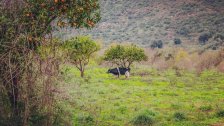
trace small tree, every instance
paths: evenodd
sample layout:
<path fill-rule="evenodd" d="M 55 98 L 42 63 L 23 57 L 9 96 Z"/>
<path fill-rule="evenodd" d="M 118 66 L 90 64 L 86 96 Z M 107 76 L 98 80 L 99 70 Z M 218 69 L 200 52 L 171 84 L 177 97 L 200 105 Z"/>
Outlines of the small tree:
<path fill-rule="evenodd" d="M 124 68 L 129 68 L 133 63 L 134 62 L 146 61 L 148 57 L 145 54 L 144 50 L 141 48 L 137 46 L 132 44 L 133 45 L 117 45 L 113 46 L 110 48 L 106 50 L 104 60 L 107 61 L 111 62 L 112 64 L 116 64 L 117 66 L 126 67 Z"/>
<path fill-rule="evenodd" d="M 99 45 L 93 40 L 88 36 L 79 36 L 74 38 L 73 38 L 65 42 L 67 51 L 68 51 L 69 58 L 71 59 L 71 62 L 75 64 L 75 65 L 79 70 L 81 74 L 81 77 L 84 77 L 84 73 L 86 65 L 88 65 L 90 58 L 94 53 L 100 49 Z"/>

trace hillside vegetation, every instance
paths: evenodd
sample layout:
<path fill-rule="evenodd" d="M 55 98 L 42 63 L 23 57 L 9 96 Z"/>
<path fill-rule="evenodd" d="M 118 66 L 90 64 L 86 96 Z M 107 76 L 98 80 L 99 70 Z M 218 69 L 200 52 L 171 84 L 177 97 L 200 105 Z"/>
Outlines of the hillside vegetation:
<path fill-rule="evenodd" d="M 94 28 L 90 30 L 84 29 L 80 31 L 68 28 L 63 30 L 59 33 L 55 33 L 56 36 L 60 36 L 65 39 L 66 39 L 78 34 L 85 34 L 92 35 L 96 39 L 100 39 L 104 41 L 108 44 L 112 42 L 131 42 L 136 43 L 145 47 L 151 47 L 152 43 L 161 40 L 164 45 L 174 46 L 174 39 L 181 39 L 181 44 L 185 47 L 191 47 L 197 45 L 206 45 L 205 48 L 218 49 L 216 48 L 223 44 L 224 36 L 224 0 L 186 0 L 182 1 L 178 0 L 112 0 L 101 0 L 101 12 L 102 18 L 99 24 Z"/>

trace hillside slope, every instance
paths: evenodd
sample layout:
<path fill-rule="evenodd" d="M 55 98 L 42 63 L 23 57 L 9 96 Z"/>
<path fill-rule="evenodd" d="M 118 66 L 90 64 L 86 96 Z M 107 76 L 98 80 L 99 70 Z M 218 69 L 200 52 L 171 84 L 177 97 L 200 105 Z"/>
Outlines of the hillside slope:
<path fill-rule="evenodd" d="M 100 0 L 101 6 L 101 12 L 102 20 L 98 23 L 96 27 L 90 30 L 82 29 L 81 31 L 69 28 L 61 30 L 60 32 L 55 35 L 59 36 L 63 35 L 63 38 L 66 39 L 72 36 L 80 34 L 90 34 L 93 38 L 97 39 L 101 39 L 107 44 L 113 42 L 131 42 L 136 43 L 144 47 L 148 47 L 155 41 L 162 40 L 163 44 L 170 45 L 170 46 L 174 45 L 174 39 L 179 38 L 182 42 L 182 46 L 195 45 L 212 45 L 208 48 L 213 47 L 211 48 L 215 49 L 223 44 L 224 36 L 224 1 L 222 0 L 155 0 Z M 199 41 L 200 36 L 202 36 L 201 40 Z"/>

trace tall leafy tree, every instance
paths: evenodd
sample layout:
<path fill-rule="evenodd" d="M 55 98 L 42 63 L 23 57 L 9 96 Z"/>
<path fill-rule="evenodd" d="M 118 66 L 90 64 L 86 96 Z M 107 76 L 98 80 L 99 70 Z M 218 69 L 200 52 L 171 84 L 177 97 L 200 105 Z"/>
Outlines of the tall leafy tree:
<path fill-rule="evenodd" d="M 45 106 L 49 106 L 52 104 L 44 104 L 45 98 L 41 97 L 34 98 L 34 95 L 39 95 L 35 92 L 35 88 L 41 81 L 36 79 L 37 73 L 43 73 L 36 70 L 41 70 L 41 65 L 37 65 L 38 62 L 43 62 L 38 57 L 38 47 L 45 45 L 52 46 L 55 44 L 48 44 L 53 42 L 51 33 L 57 28 L 68 27 L 79 28 L 83 27 L 90 28 L 94 26 L 100 19 L 99 5 L 98 0 L 1 0 L 0 3 L 0 71 L 0 87 L 3 87 L 0 94 L 4 100 L 1 99 L 0 106 L 4 112 L 0 110 L 0 118 L 3 118 L 11 120 L 9 124 L 3 124 L 6 125 L 28 125 L 32 116 L 30 111 L 40 111 L 37 102 L 41 101 L 43 108 L 48 108 Z M 45 65 L 49 74 L 48 76 L 50 79 L 51 75 L 49 71 L 55 63 L 56 60 L 48 59 L 47 62 L 53 64 L 51 65 Z M 42 92 L 47 92 L 44 94 L 50 94 L 46 97 L 53 99 L 51 96 L 53 92 L 50 88 L 46 91 L 44 87 Z M 43 125 L 52 125 L 53 122 L 50 116 Z M 50 86 L 49 82 L 43 82 L 46 88 Z M 28 104 L 31 99 L 33 100 L 34 104 Z M 53 47 L 51 51 L 56 51 Z"/>

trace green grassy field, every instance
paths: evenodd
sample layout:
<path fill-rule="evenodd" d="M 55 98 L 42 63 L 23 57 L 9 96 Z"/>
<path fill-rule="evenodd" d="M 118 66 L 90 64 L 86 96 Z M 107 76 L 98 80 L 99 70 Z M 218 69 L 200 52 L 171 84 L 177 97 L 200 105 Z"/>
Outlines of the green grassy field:
<path fill-rule="evenodd" d="M 180 76 L 177 76 L 174 70 L 158 71 L 154 70 L 145 66 L 134 67 L 131 72 L 131 76 L 128 80 L 124 77 L 118 78 L 112 75 L 106 73 L 107 69 L 95 66 L 90 66 L 86 72 L 86 77 L 83 79 L 79 77 L 79 73 L 75 67 L 69 66 L 64 68 L 64 78 L 65 82 L 63 85 L 63 89 L 67 92 L 69 99 L 63 106 L 72 113 L 74 126 L 120 126 L 143 125 L 142 120 L 148 122 L 144 117 L 149 117 L 155 126 L 214 126 L 224 126 L 224 74 L 213 71 L 204 71 L 200 76 L 190 72 L 184 72 L 182 71 Z"/>

